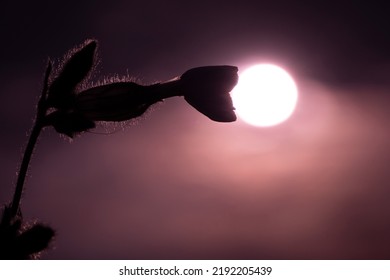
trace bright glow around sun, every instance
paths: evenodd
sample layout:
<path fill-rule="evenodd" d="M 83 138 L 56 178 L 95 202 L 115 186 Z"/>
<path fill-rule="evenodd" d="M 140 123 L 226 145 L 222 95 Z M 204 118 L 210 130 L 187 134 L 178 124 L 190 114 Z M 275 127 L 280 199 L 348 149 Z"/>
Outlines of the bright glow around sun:
<path fill-rule="evenodd" d="M 283 69 L 277 66 L 270 64 L 258 64 L 248 69 L 239 75 L 239 80 L 237 85 L 232 92 L 232 97 L 234 106 L 239 117 L 246 122 L 255 126 L 274 126 L 288 119 L 295 109 L 298 97 L 298 92 L 296 84 L 290 75 Z"/>

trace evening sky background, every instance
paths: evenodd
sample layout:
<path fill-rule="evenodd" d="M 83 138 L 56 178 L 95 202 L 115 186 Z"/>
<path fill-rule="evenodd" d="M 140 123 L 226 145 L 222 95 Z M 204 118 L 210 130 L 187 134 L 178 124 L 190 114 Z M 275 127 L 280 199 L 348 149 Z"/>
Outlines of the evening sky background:
<path fill-rule="evenodd" d="M 91 81 L 97 81 L 117 75 L 133 77 L 146 84 L 170 79 L 195 66 L 232 64 L 243 70 L 256 63 L 274 63 L 288 70 L 297 82 L 299 93 L 297 109 L 289 120 L 278 126 L 258 129 L 239 120 L 234 123 L 215 123 L 196 111 L 182 97 L 171 98 L 157 105 L 141 119 L 133 123 L 103 126 L 99 132 L 116 132 L 107 136 L 85 133 L 70 142 L 49 128 L 43 132 L 33 157 L 22 204 L 25 220 L 37 219 L 50 225 L 58 232 L 50 250 L 43 255 L 43 259 L 390 259 L 390 134 L 388 122 L 390 115 L 390 25 L 388 4 L 348 1 L 243 1 L 3 1 L 1 5 L 0 30 L 0 130 L 0 204 L 11 200 L 17 170 L 34 116 L 47 58 L 60 59 L 67 50 L 89 38 L 99 40 L 99 65 Z"/>

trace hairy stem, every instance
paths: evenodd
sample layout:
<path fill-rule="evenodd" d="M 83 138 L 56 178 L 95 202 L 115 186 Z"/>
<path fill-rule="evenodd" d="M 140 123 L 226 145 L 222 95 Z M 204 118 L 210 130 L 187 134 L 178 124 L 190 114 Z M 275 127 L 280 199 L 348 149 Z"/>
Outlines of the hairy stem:
<path fill-rule="evenodd" d="M 24 153 L 18 176 L 12 203 L 11 206 L 11 216 L 12 218 L 16 216 L 18 212 L 21 198 L 23 191 L 24 184 L 28 169 L 31 158 L 37 141 L 40 133 L 43 127 L 44 119 L 47 109 L 46 102 L 46 98 L 48 87 L 48 82 L 52 67 L 51 61 L 49 60 L 46 70 L 45 74 L 43 87 L 42 92 L 40 98 L 38 102 L 37 111 L 37 115 L 30 135 L 29 140 Z"/>
<path fill-rule="evenodd" d="M 11 217 L 15 217 L 18 211 L 23 189 L 24 184 L 32 154 L 34 150 L 35 145 L 39 136 L 42 126 L 36 122 L 33 127 L 27 146 L 25 150 L 20 168 L 18 175 L 15 191 L 11 208 Z"/>

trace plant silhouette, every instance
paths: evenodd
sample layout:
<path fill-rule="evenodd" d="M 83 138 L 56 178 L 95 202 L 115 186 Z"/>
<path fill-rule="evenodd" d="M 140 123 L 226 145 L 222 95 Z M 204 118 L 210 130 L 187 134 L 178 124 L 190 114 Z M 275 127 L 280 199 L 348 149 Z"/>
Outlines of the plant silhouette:
<path fill-rule="evenodd" d="M 55 234 L 53 229 L 40 223 L 35 223 L 29 226 L 24 222 L 20 205 L 25 179 L 32 154 L 41 131 L 46 127 L 51 126 L 59 133 L 72 138 L 76 135 L 95 127 L 97 122 L 103 121 L 118 122 L 140 117 L 150 106 L 167 98 L 178 96 L 183 96 L 186 101 L 197 110 L 212 120 L 220 122 L 232 122 L 236 120 L 230 92 L 238 81 L 238 67 L 225 65 L 219 66 L 206 66 L 194 68 L 187 71 L 181 76 L 167 82 L 148 85 L 142 85 L 132 82 L 114 82 L 92 87 L 85 87 L 86 81 L 96 65 L 96 53 L 98 44 L 96 40 L 86 40 L 84 43 L 70 51 L 62 66 L 52 71 L 53 65 L 49 58 L 44 78 L 42 92 L 38 103 L 36 117 L 23 157 L 18 176 L 13 199 L 10 204 L 4 206 L 0 225 L 0 259 L 30 259 L 37 258 L 42 251 L 47 249 Z"/>

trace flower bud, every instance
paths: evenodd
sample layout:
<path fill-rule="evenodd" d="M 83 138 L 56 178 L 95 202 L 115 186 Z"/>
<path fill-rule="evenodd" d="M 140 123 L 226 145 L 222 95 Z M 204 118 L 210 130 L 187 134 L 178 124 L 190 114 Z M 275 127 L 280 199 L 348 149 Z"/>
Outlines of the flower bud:
<path fill-rule="evenodd" d="M 94 121 L 122 121 L 131 119 L 140 116 L 153 104 L 162 100 L 161 97 L 157 92 L 159 85 L 144 86 L 131 82 L 118 82 L 88 89 L 78 94 L 75 100 L 75 111 L 82 113 L 87 118 Z"/>
<path fill-rule="evenodd" d="M 215 121 L 224 122 L 231 122 L 236 120 L 232 100 L 229 93 L 238 82 L 238 68 L 234 66 L 206 66 L 191 69 L 185 72 L 180 79 L 182 91 L 187 102 L 200 112 Z"/>

